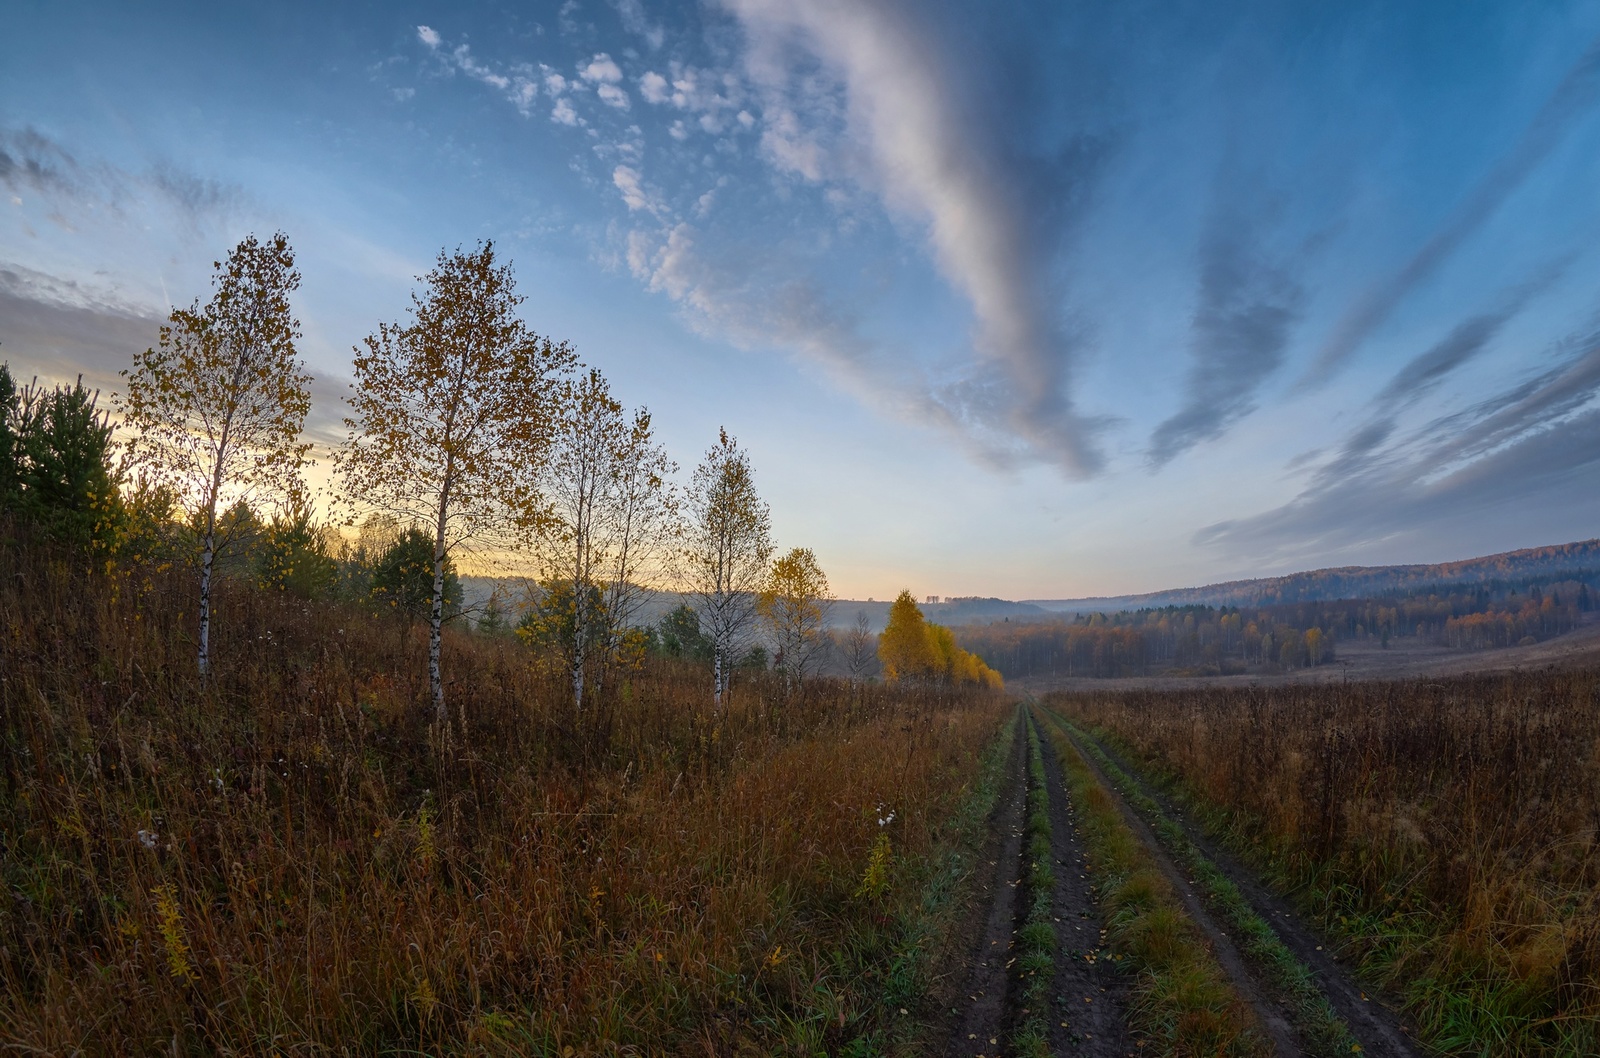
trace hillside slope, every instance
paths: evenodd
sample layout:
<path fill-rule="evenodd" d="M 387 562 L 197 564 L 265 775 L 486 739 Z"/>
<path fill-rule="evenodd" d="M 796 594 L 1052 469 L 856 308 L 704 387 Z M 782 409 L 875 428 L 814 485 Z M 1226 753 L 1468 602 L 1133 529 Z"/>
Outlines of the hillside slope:
<path fill-rule="evenodd" d="M 1584 541 L 1538 547 L 1446 563 L 1366 567 L 1358 566 L 1329 568 L 1269 578 L 1252 579 L 1128 596 L 1024 601 L 1047 611 L 1089 613 L 1194 605 L 1225 606 L 1254 606 L 1382 597 L 1419 592 L 1434 587 L 1511 582 L 1536 583 L 1555 580 L 1600 578 L 1600 538 Z"/>

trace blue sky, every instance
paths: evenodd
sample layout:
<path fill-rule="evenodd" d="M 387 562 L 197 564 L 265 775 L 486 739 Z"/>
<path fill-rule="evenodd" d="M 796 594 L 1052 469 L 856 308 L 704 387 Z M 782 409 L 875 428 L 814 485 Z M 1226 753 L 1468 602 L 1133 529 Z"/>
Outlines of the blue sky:
<path fill-rule="evenodd" d="M 841 593 L 1050 597 L 1132 592 L 1334 564 L 1439 560 L 1597 535 L 1600 516 L 1600 8 L 1581 4 L 1173 3 L 994 4 L 899 0 L 570 0 L 566 4 L 133 5 L 11 2 L 0 11 L 0 352 L 20 375 L 84 376 L 108 389 L 169 308 L 204 294 L 211 264 L 245 233 L 285 229 L 301 259 L 303 351 L 317 381 L 314 436 L 335 441 L 353 343 L 404 312 L 409 291 L 440 249 L 492 238 L 515 266 L 529 322 L 604 370 L 625 401 L 648 406 L 686 474 L 724 425 L 750 450 L 782 545 L 813 547 Z"/>

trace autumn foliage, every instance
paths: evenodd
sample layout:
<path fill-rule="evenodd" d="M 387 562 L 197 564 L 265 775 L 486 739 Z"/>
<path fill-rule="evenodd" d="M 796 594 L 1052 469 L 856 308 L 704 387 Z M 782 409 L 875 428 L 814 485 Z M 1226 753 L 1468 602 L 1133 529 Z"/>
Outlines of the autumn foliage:
<path fill-rule="evenodd" d="M 955 638 L 948 628 L 927 622 L 909 591 L 902 591 L 891 606 L 886 627 L 879 640 L 878 654 L 886 680 L 897 683 L 921 683 L 1000 688 L 1003 682 L 1000 675 L 973 654 L 956 645 Z"/>

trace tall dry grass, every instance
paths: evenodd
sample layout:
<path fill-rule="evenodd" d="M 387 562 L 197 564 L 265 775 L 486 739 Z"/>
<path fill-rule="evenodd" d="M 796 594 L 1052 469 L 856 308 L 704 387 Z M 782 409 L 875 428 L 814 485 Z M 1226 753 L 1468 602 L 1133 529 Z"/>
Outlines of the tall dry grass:
<path fill-rule="evenodd" d="M 345 609 L 227 586 L 218 600 L 216 679 L 203 688 L 194 679 L 192 581 L 179 573 L 118 573 L 11 540 L 0 552 L 0 1045 L 34 1053 L 685 1053 L 810 1053 L 909 1038 L 885 1003 L 925 987 L 927 937 L 913 928 L 952 839 L 949 822 L 977 776 L 979 756 L 1008 713 L 1001 699 L 820 682 L 792 696 L 758 677 L 737 687 L 722 715 L 711 714 L 706 673 L 668 661 L 652 662 L 620 683 L 607 708 L 572 716 L 560 680 L 516 641 L 446 637 L 450 731 L 427 729 L 421 631 Z M 862 894 L 860 881 L 881 833 L 889 836 L 888 888 Z"/>
<path fill-rule="evenodd" d="M 1053 704 L 1075 720 L 1112 734 L 1143 766 L 1177 778 L 1237 849 L 1306 897 L 1370 973 L 1401 991 L 1442 1050 L 1507 1054 L 1582 1054 L 1600 1048 L 1600 672 L 1546 671 L 1428 681 L 1293 687 L 1053 696 Z"/>

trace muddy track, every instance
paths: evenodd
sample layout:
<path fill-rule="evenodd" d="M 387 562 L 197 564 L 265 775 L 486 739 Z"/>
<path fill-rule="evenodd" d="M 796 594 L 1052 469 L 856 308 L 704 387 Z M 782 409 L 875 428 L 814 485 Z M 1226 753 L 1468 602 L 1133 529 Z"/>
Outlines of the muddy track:
<path fill-rule="evenodd" d="M 1305 1053 L 1286 1013 L 1261 984 L 1238 948 L 1208 910 L 1188 878 L 1177 866 L 1145 820 L 1135 812 L 1071 730 L 1061 727 L 1063 732 L 1117 807 L 1125 822 L 1149 852 L 1152 859 L 1173 886 L 1188 916 L 1205 936 L 1216 958 L 1238 993 L 1253 1009 L 1279 1058 L 1298 1058 Z"/>
<path fill-rule="evenodd" d="M 972 898 L 988 908 L 972 954 L 965 989 L 959 994 L 952 1034 L 945 1050 L 946 1058 L 997 1058 L 1009 1031 L 1008 972 L 1020 904 L 1021 858 L 1027 771 L 1026 728 L 1018 721 L 1005 773 L 1004 785 L 990 823 L 991 840 L 979 863 L 991 868 Z"/>
<path fill-rule="evenodd" d="M 1046 741 L 1042 755 L 1048 792 L 1055 885 L 1050 908 L 1056 931 L 1055 964 L 1048 1021 L 1050 1053 L 1115 1058 L 1139 1053 L 1127 1029 L 1125 1014 L 1128 981 L 1102 952 L 1103 920 L 1093 886 L 1088 877 L 1087 856 L 1066 791 L 1059 762 Z M 991 872 L 973 899 L 987 904 L 987 914 L 972 954 L 966 990 L 960 993 L 946 1058 L 995 1058 L 1009 1051 L 1008 1042 L 1026 1011 L 1018 1009 L 1018 982 L 1012 971 L 1017 930 L 1025 915 L 1023 842 L 1028 781 L 1027 724 L 1039 730 L 1032 714 L 1025 714 L 1016 727 L 1003 790 L 991 821 L 991 839 L 983 860 Z"/>
<path fill-rule="evenodd" d="M 1126 1026 L 1127 979 L 1100 950 L 1104 923 L 1097 896 L 1088 876 L 1087 855 L 1066 790 L 1060 762 L 1045 733 L 1041 729 L 1042 754 L 1049 794 L 1055 880 L 1052 909 L 1057 931 L 1056 968 L 1051 994 L 1055 1002 L 1049 1021 L 1051 1053 L 1110 1057 L 1138 1053 Z"/>
<path fill-rule="evenodd" d="M 1271 927 L 1285 946 L 1311 971 L 1317 984 L 1367 1054 L 1376 1058 L 1417 1058 L 1427 1052 L 1409 1033 L 1403 1020 L 1356 982 L 1334 955 L 1331 946 L 1307 926 L 1291 904 L 1261 883 L 1255 874 L 1212 840 L 1169 797 L 1146 782 L 1121 756 L 1097 739 L 1092 739 L 1096 747 L 1117 764 L 1143 794 L 1157 803 L 1165 814 L 1183 830 L 1190 842 L 1236 886 L 1254 910 Z"/>

